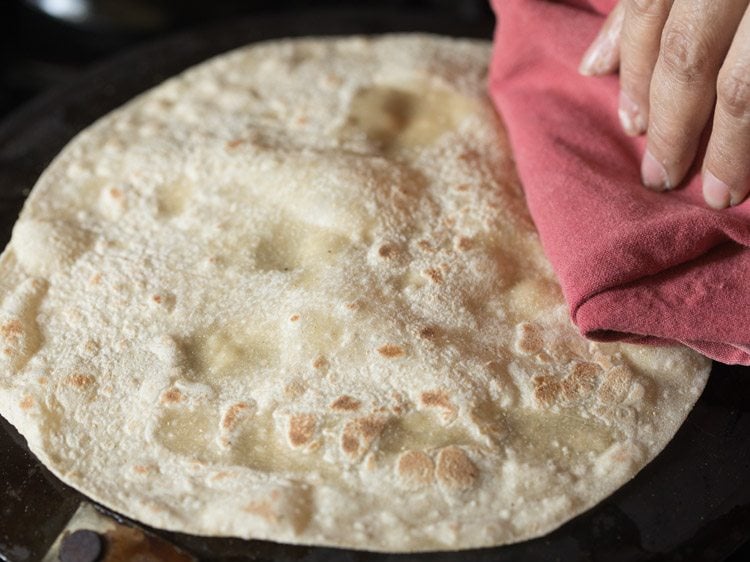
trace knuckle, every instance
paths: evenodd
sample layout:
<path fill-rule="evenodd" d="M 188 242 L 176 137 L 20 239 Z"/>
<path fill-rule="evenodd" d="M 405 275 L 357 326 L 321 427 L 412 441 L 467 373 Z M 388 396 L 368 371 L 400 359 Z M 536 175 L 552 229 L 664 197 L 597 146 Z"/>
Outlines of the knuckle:
<path fill-rule="evenodd" d="M 745 118 L 750 116 L 750 65 L 737 65 L 726 72 L 722 72 L 719 77 L 717 84 L 717 100 L 721 108 L 734 118 Z"/>
<path fill-rule="evenodd" d="M 679 81 L 689 83 L 704 77 L 707 73 L 710 61 L 710 50 L 706 48 L 699 35 L 691 30 L 680 26 L 673 26 L 665 29 L 662 39 L 659 57 L 670 73 Z"/>

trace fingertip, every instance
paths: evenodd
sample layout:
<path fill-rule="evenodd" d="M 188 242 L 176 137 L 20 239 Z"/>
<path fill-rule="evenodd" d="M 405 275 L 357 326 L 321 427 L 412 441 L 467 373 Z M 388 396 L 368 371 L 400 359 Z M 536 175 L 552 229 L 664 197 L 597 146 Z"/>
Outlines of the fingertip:
<path fill-rule="evenodd" d="M 589 77 L 599 76 L 606 73 L 606 65 L 604 61 L 606 54 L 605 49 L 601 37 L 597 37 L 584 54 L 579 65 L 578 70 L 579 74 Z"/>
<path fill-rule="evenodd" d="M 597 75 L 591 67 L 590 63 L 586 59 L 585 55 L 581 61 L 577 70 L 580 75 L 587 77 L 592 77 Z"/>
<path fill-rule="evenodd" d="M 593 71 L 592 71 L 590 67 L 584 65 L 584 64 L 583 60 L 577 70 L 580 75 L 586 77 L 592 77 L 599 76 Z"/>
<path fill-rule="evenodd" d="M 704 199 L 708 205 L 714 209 L 719 210 L 725 209 L 731 205 L 738 204 L 732 201 L 732 197 L 730 187 L 711 172 L 706 169 L 703 174 L 703 193 Z"/>
<path fill-rule="evenodd" d="M 622 127 L 626 134 L 630 136 L 638 136 L 646 132 L 647 125 L 645 117 L 641 109 L 625 91 L 621 90 L 619 97 L 618 116 Z"/>
<path fill-rule="evenodd" d="M 615 72 L 619 65 L 619 44 L 622 25 L 622 9 L 618 6 L 609 17 L 583 55 L 578 68 L 579 74 L 590 77 L 603 76 Z"/>
<path fill-rule="evenodd" d="M 642 182 L 645 187 L 657 191 L 663 191 L 670 190 L 673 186 L 665 166 L 655 158 L 651 151 L 647 149 L 644 154 L 641 166 L 641 170 Z"/>

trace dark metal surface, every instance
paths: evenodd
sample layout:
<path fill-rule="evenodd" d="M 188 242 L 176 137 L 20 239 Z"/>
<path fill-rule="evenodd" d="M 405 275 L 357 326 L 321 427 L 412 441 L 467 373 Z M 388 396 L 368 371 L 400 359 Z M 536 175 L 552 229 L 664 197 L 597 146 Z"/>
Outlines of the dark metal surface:
<path fill-rule="evenodd" d="M 385 555 L 333 549 L 281 545 L 269 542 L 203 538 L 156 531 L 160 535 L 193 553 L 206 562 L 253 561 L 329 561 L 334 560 L 378 562 L 410 560 L 431 561 L 592 560 L 629 561 L 658 559 L 691 560 L 724 560 L 750 536 L 750 369 L 715 365 L 705 393 L 679 433 L 659 457 L 616 494 L 548 536 L 509 547 L 462 552 L 421 555 Z M 173 74 L 212 55 L 249 42 L 278 37 L 420 30 L 459 36 L 490 37 L 492 22 L 481 25 L 463 24 L 440 13 L 414 13 L 379 10 L 362 10 L 354 12 L 322 12 L 248 19 L 200 31 L 181 34 L 126 54 L 90 71 L 78 81 L 22 109 L 0 125 L 0 245 L 5 245 L 26 194 L 48 163 L 75 134 L 97 118 Z M 39 559 L 75 510 L 82 496 L 58 481 L 27 452 L 22 438 L 0 417 L 0 558 L 17 562 Z"/>

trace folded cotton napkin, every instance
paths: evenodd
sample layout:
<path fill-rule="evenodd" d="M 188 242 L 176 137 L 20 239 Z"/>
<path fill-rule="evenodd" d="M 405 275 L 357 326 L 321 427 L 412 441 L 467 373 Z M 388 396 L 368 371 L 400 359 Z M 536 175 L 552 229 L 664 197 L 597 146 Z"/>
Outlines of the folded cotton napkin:
<path fill-rule="evenodd" d="M 581 57 L 615 3 L 611 0 L 493 0 L 498 20 L 490 82 L 491 95 L 508 129 L 528 205 L 547 254 L 559 278 L 574 322 L 586 336 L 598 340 L 620 340 L 643 343 L 681 342 L 720 362 L 750 365 L 750 201 L 721 212 L 705 207 L 697 165 L 685 184 L 670 193 L 655 193 L 641 186 L 639 169 L 646 138 L 628 138 L 622 131 L 617 119 L 618 77 L 584 78 L 576 72 Z"/>

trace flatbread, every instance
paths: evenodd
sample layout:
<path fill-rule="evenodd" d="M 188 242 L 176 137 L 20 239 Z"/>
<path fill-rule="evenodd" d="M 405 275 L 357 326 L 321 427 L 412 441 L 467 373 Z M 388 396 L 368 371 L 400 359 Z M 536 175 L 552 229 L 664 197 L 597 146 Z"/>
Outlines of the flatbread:
<path fill-rule="evenodd" d="M 569 321 L 563 299 L 526 210 L 503 128 L 485 95 L 488 43 L 417 35 L 375 38 L 315 39 L 262 43 L 212 59 L 157 87 L 95 123 L 66 147 L 34 187 L 0 262 L 0 412 L 24 434 L 32 451 L 62 480 L 112 509 L 157 527 L 201 535 L 231 536 L 385 551 L 445 550 L 503 544 L 542 535 L 603 499 L 629 479 L 665 446 L 702 392 L 710 362 L 687 349 L 592 343 L 581 338 Z"/>

